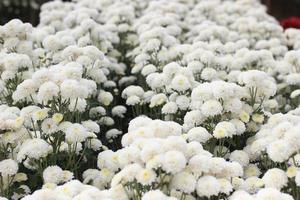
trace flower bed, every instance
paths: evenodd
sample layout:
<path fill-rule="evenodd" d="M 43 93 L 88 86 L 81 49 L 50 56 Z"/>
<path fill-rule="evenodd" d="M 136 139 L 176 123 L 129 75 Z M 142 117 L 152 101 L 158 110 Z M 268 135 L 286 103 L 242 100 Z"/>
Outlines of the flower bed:
<path fill-rule="evenodd" d="M 300 125 L 300 38 L 298 29 L 283 30 L 277 21 L 266 13 L 265 7 L 255 0 L 222 1 L 218 0 L 159 0 L 155 1 L 121 0 L 79 0 L 72 2 L 55 1 L 44 4 L 40 15 L 40 24 L 36 27 L 15 19 L 0 27 L 0 102 L 0 195 L 0 199 L 47 200 L 166 200 L 217 200 L 221 199 L 240 200 L 298 200 L 300 196 Z"/>

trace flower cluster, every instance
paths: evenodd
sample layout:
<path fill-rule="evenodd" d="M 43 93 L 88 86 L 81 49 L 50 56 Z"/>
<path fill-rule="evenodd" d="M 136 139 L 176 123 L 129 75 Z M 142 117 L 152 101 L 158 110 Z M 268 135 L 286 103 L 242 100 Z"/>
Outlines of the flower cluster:
<path fill-rule="evenodd" d="M 53 1 L 42 5 L 39 25 L 35 27 L 16 19 L 0 27 L 0 195 L 0 199 L 46 200 L 50 199 L 77 200 L 109 199 L 114 200 L 213 200 L 221 199 L 240 200 L 296 200 L 300 198 L 300 158 L 299 149 L 300 109 L 300 56 L 298 30 L 293 29 L 283 30 L 275 19 L 268 15 L 264 6 L 258 0 L 142 0 L 75 0 L 71 2 Z"/>

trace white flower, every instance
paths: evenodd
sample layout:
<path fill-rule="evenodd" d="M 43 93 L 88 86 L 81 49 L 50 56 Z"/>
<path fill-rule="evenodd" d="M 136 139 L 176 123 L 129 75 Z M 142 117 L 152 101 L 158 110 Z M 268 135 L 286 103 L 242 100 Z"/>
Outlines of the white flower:
<path fill-rule="evenodd" d="M 160 142 L 156 141 L 152 140 L 154 141 L 150 141 L 147 143 L 148 144 L 144 146 L 141 151 L 141 158 L 144 162 L 148 162 L 148 161 L 161 153 L 162 153 L 161 145 L 163 145 Z"/>
<path fill-rule="evenodd" d="M 241 200 L 239 199 L 248 200 L 254 200 L 254 197 L 253 197 L 248 193 L 247 192 L 242 190 L 237 190 L 239 191 L 235 191 L 230 197 L 230 200 Z"/>
<path fill-rule="evenodd" d="M 269 169 L 264 175 L 262 178 L 263 181 L 265 185 L 265 187 L 269 187 L 278 189 L 282 189 L 283 187 L 287 185 L 288 181 L 288 179 L 284 171 L 280 169 L 276 168 L 272 168 L 274 169 Z"/>
<path fill-rule="evenodd" d="M 228 195 L 233 191 L 233 187 L 230 182 L 231 181 L 226 180 L 228 179 L 222 178 L 220 179 L 218 179 L 218 180 L 220 184 L 220 192 L 225 194 Z"/>
<path fill-rule="evenodd" d="M 218 139 L 220 138 L 231 137 L 236 134 L 236 130 L 233 124 L 229 122 L 223 121 L 225 122 L 222 122 L 218 123 L 213 132 L 213 136 Z"/>
<path fill-rule="evenodd" d="M 53 98 L 57 97 L 59 92 L 59 88 L 55 83 L 48 81 L 50 82 L 46 82 L 41 85 L 38 92 L 37 97 L 39 101 L 39 102 L 43 102 L 43 101 L 47 102 L 48 101 L 53 100 Z"/>
<path fill-rule="evenodd" d="M 116 138 L 123 133 L 121 132 L 123 131 L 121 131 L 117 129 L 111 129 L 107 131 L 106 134 L 105 133 L 107 139 Z"/>
<path fill-rule="evenodd" d="M 179 70 L 181 66 L 177 63 L 175 62 L 171 62 L 164 66 L 163 71 L 163 73 L 171 77 L 172 76 Z"/>
<path fill-rule="evenodd" d="M 56 132 L 57 130 L 58 132 L 58 127 L 56 122 L 51 118 L 48 118 L 46 119 L 42 122 L 41 127 L 42 130 L 45 134 L 49 135 Z"/>
<path fill-rule="evenodd" d="M 171 187 L 177 190 L 179 190 L 187 194 L 190 194 L 195 191 L 197 181 L 196 181 L 195 177 L 191 174 L 187 172 L 180 172 L 176 174 L 175 174 L 173 178 L 172 177 Z"/>
<path fill-rule="evenodd" d="M 7 159 L 0 161 L 0 171 L 2 178 L 7 178 L 7 176 L 12 176 L 17 174 L 18 170 L 18 163 L 15 161 L 11 159 Z"/>
<path fill-rule="evenodd" d="M 102 92 L 101 90 L 98 96 L 98 101 L 104 105 L 105 106 L 109 106 L 113 100 L 113 97 L 111 93 L 110 92 L 106 92 L 102 90 Z"/>
<path fill-rule="evenodd" d="M 47 49 L 51 51 L 55 51 L 59 50 L 62 46 L 58 37 L 53 35 L 51 35 L 47 37 L 43 40 L 43 46 Z"/>
<path fill-rule="evenodd" d="M 140 103 L 141 101 L 140 97 L 139 97 L 135 95 L 128 97 L 126 101 L 126 104 L 130 106 L 135 105 Z"/>
<path fill-rule="evenodd" d="M 293 200 L 293 197 L 290 195 L 283 193 L 282 194 L 279 190 L 272 188 L 267 188 L 260 190 L 256 195 L 256 199 L 264 199 L 281 200 Z"/>
<path fill-rule="evenodd" d="M 190 98 L 188 96 L 184 95 L 179 95 L 181 96 L 177 96 L 176 99 L 176 103 L 179 109 L 184 110 L 188 109 L 188 108 L 190 105 Z"/>
<path fill-rule="evenodd" d="M 156 174 L 153 170 L 149 169 L 143 169 L 139 171 L 136 177 L 137 181 L 143 185 L 151 185 L 156 179 Z"/>
<path fill-rule="evenodd" d="M 296 175 L 295 180 L 297 186 L 300 186 L 300 171 L 297 171 Z"/>
<path fill-rule="evenodd" d="M 172 173 L 174 174 L 179 172 L 185 168 L 186 164 L 186 159 L 182 152 L 176 151 L 169 151 L 165 153 L 165 158 L 163 164 L 163 169 L 167 172 Z"/>
<path fill-rule="evenodd" d="M 204 103 L 201 107 L 201 111 L 204 116 L 208 117 L 217 115 L 221 114 L 223 109 L 221 103 L 215 100 L 209 100 L 205 102 Z"/>
<path fill-rule="evenodd" d="M 257 165 L 253 164 L 250 164 L 244 168 L 244 177 L 247 178 L 255 176 L 255 177 L 259 177 L 261 174 L 261 172 Z"/>
<path fill-rule="evenodd" d="M 203 176 L 198 180 L 196 189 L 197 193 L 200 197 L 208 197 L 217 196 L 221 190 L 221 187 L 219 182 L 215 177 L 211 176 Z"/>
<path fill-rule="evenodd" d="M 165 104 L 162 108 L 162 113 L 165 114 L 174 114 L 178 111 L 178 107 L 176 103 L 174 102 L 169 102 Z"/>
<path fill-rule="evenodd" d="M 119 167 L 118 164 L 118 154 L 110 150 L 106 150 L 98 154 L 98 160 L 97 165 L 99 169 L 107 168 L 113 171 L 117 171 Z"/>
<path fill-rule="evenodd" d="M 239 111 L 240 111 L 242 107 L 242 103 L 241 100 L 240 100 L 237 98 L 231 98 L 233 99 L 226 100 L 224 103 L 224 110 L 235 113 L 239 113 Z"/>
<path fill-rule="evenodd" d="M 205 80 L 210 81 L 215 79 L 217 75 L 217 71 L 215 69 L 208 67 L 206 68 L 204 68 L 201 74 L 201 78 Z"/>
<path fill-rule="evenodd" d="M 102 146 L 102 142 L 99 140 L 94 138 L 90 140 L 91 141 L 86 144 L 87 145 L 89 145 L 87 146 L 95 151 L 99 151 L 100 150 Z"/>
<path fill-rule="evenodd" d="M 32 98 L 33 93 L 34 94 L 38 87 L 37 83 L 33 80 L 32 79 L 28 79 L 26 80 L 25 80 L 17 86 L 17 88 L 13 94 L 13 96 L 12 96 L 14 101 L 19 101 L 29 97 Z"/>
<path fill-rule="evenodd" d="M 79 82 L 75 80 L 67 79 L 68 80 L 64 80 L 60 86 L 61 96 L 65 99 L 70 99 L 83 98 L 87 98 L 87 92 L 86 88 L 82 86 Z"/>
<path fill-rule="evenodd" d="M 122 98 L 125 98 L 126 99 L 131 96 L 135 96 L 142 97 L 144 93 L 144 90 L 139 86 L 129 86 L 123 90 L 122 94 Z"/>
<path fill-rule="evenodd" d="M 192 110 L 194 111 L 187 112 L 185 116 L 184 117 L 184 124 L 185 124 L 192 127 L 199 125 L 204 121 L 204 117 L 202 113 L 200 112 L 202 111 L 196 110 Z"/>
<path fill-rule="evenodd" d="M 209 83 L 204 83 L 197 86 L 197 87 L 192 90 L 192 92 L 191 96 L 192 100 L 197 101 L 205 101 L 209 100 L 213 98 L 213 94 L 211 86 Z"/>
<path fill-rule="evenodd" d="M 82 98 L 75 98 L 77 99 L 72 99 L 70 102 L 69 106 L 68 107 L 69 110 L 73 112 L 77 111 L 80 112 L 84 112 L 86 110 L 87 104 L 86 100 Z"/>
<path fill-rule="evenodd" d="M 145 66 L 144 65 L 144 69 L 143 67 L 141 74 L 142 72 L 142 75 L 146 76 L 157 71 L 157 69 L 154 65 L 150 64 Z"/>
<path fill-rule="evenodd" d="M 17 158 L 18 162 L 22 162 L 22 160 L 26 158 L 33 159 L 38 159 L 46 157 L 47 155 L 53 151 L 52 146 L 49 145 L 45 140 L 37 138 L 33 138 L 35 139 L 29 139 L 24 142 L 21 146 L 19 151 L 17 155 Z"/>
<path fill-rule="evenodd" d="M 295 149 L 291 145 L 290 143 L 285 140 L 278 140 L 269 144 L 267 148 L 267 152 L 269 157 L 275 162 L 283 162 L 289 159 L 289 158 L 293 153 Z"/>
<path fill-rule="evenodd" d="M 237 150 L 233 151 L 230 155 L 230 161 L 235 161 L 239 163 L 240 164 L 245 167 L 246 166 L 248 166 L 249 162 L 249 157 L 247 153 L 243 151 Z"/>
<path fill-rule="evenodd" d="M 44 183 L 52 183 L 57 184 L 61 183 L 61 182 L 63 179 L 63 171 L 60 167 L 56 166 L 51 166 L 47 167 L 43 172 L 43 175 Z"/>
<path fill-rule="evenodd" d="M 116 106 L 112 108 L 112 114 L 113 116 L 117 116 L 121 118 L 124 118 L 125 116 L 124 114 L 126 113 L 127 109 L 125 106 L 119 105 L 120 106 Z"/>
<path fill-rule="evenodd" d="M 150 105 L 149 104 L 150 108 L 162 105 L 164 103 L 167 101 L 167 96 L 165 94 L 161 93 L 156 95 L 155 95 L 151 98 Z"/>
<path fill-rule="evenodd" d="M 229 121 L 231 123 L 235 126 L 236 130 L 236 134 L 239 135 L 243 134 L 245 132 L 246 128 L 244 123 L 238 119 L 233 119 Z"/>
<path fill-rule="evenodd" d="M 163 193 L 159 190 L 152 190 L 148 192 L 143 195 L 142 200 L 154 200 L 156 199 L 159 200 L 157 199 L 162 200 L 168 200 L 168 197 Z"/>
<path fill-rule="evenodd" d="M 295 98 L 299 96 L 300 94 L 300 89 L 296 90 L 295 90 L 291 93 L 290 97 L 292 98 Z"/>
<path fill-rule="evenodd" d="M 192 129 L 188 131 L 187 136 L 188 140 L 191 141 L 196 141 L 203 144 L 204 143 L 206 143 L 211 137 L 212 139 L 212 135 L 208 133 L 208 132 L 205 128 L 201 127 L 196 127 L 192 128 Z"/>
<path fill-rule="evenodd" d="M 91 132 L 98 133 L 100 132 L 100 126 L 95 122 L 91 120 L 86 120 L 88 121 L 83 121 L 82 124 L 87 130 Z"/>
<path fill-rule="evenodd" d="M 86 128 L 84 127 L 80 124 L 70 124 L 70 126 L 66 129 L 65 134 L 66 140 L 67 142 L 72 144 L 79 143 L 85 141 L 85 140 L 88 136 Z"/>
<path fill-rule="evenodd" d="M 176 75 L 173 79 L 171 83 L 171 88 L 172 88 L 177 91 L 182 92 L 187 90 L 191 88 L 191 85 L 187 77 L 183 75 Z"/>

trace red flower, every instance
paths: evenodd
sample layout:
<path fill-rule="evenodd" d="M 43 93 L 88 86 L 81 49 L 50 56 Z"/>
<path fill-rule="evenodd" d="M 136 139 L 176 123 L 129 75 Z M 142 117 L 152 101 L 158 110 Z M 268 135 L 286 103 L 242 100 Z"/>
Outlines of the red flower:
<path fill-rule="evenodd" d="M 296 17 L 291 17 L 280 21 L 281 26 L 285 29 L 290 28 L 300 28 L 300 18 Z"/>

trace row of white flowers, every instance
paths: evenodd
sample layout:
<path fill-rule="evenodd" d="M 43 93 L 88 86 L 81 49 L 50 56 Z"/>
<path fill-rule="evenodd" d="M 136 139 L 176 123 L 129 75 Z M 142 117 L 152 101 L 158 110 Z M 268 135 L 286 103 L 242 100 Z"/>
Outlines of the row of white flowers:
<path fill-rule="evenodd" d="M 12 199 L 33 200 L 187 200 L 298 200 L 300 196 L 300 107 L 300 42 L 299 31 L 295 29 L 283 30 L 275 19 L 266 13 L 266 8 L 255 0 L 75 0 L 71 2 L 54 1 L 44 4 L 40 16 L 40 24 L 36 27 L 18 20 L 13 20 L 0 27 L 0 192 L 0 200 Z"/>

